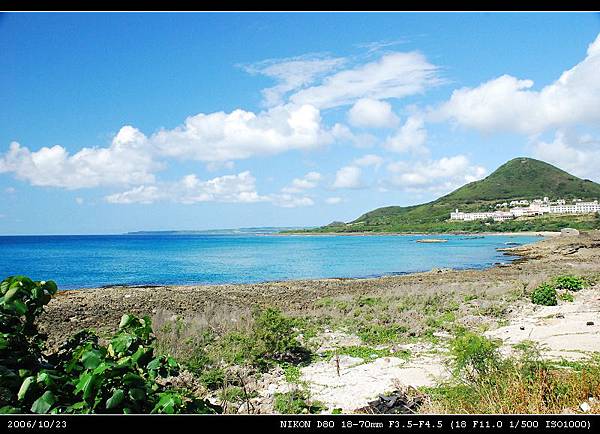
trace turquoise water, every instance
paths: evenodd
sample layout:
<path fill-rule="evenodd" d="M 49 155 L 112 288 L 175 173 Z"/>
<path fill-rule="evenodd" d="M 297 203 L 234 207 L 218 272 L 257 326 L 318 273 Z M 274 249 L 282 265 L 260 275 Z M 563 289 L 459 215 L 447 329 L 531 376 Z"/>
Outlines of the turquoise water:
<path fill-rule="evenodd" d="M 37 280 L 55 280 L 62 290 L 120 284 L 135 285 L 252 283 L 269 281 L 333 277 L 367 277 L 425 271 L 438 267 L 448 267 L 460 269 L 489 267 L 499 262 L 508 262 L 512 259 L 495 250 L 499 247 L 507 247 L 507 243 L 523 244 L 538 241 L 540 237 L 526 236 L 486 236 L 482 238 L 455 235 L 433 236 L 450 240 L 442 244 L 417 243 L 416 239 L 433 237 L 419 236 L 268 236 L 260 234 L 229 235 L 225 234 L 152 234 L 144 235 L 52 236 L 0 236 L 0 278 L 16 274 L 25 274 Z"/>

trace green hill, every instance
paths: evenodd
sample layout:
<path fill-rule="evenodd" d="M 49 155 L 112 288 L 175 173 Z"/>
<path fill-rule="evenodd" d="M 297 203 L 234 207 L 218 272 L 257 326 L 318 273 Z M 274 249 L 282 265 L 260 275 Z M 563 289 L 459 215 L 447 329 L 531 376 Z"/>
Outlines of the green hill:
<path fill-rule="evenodd" d="M 600 227 L 598 216 L 557 217 L 559 216 L 521 219 L 503 223 L 475 222 L 448 222 L 450 212 L 457 208 L 467 212 L 493 210 L 496 203 L 513 200 L 536 199 L 548 196 L 551 200 L 562 199 L 600 199 L 600 185 L 589 180 L 581 179 L 545 162 L 529 158 L 516 158 L 507 162 L 483 180 L 472 182 L 432 202 L 408 207 L 391 206 L 377 209 L 366 213 L 355 220 L 344 225 L 337 224 L 320 228 L 315 231 L 322 232 L 437 232 L 460 231 L 472 232 L 486 230 L 502 231 L 511 230 L 556 230 L 568 225 L 585 229 Z"/>

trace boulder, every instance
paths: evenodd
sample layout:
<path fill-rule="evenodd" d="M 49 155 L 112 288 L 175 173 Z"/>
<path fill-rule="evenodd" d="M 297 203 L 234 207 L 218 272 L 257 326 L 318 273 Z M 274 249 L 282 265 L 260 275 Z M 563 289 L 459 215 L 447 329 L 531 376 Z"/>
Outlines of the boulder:
<path fill-rule="evenodd" d="M 581 233 L 576 229 L 572 228 L 564 228 L 562 229 L 561 230 L 561 236 L 577 236 Z"/>

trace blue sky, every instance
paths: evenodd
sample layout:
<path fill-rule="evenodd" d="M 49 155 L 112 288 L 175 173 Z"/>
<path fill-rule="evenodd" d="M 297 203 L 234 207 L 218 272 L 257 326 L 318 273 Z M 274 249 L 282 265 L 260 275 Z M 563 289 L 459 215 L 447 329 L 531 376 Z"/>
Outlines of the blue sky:
<path fill-rule="evenodd" d="M 488 174 L 510 158 L 525 155 L 543 159 L 586 179 L 600 180 L 600 17 L 596 14 L 462 14 L 374 13 L 364 14 L 2 14 L 0 18 L 0 234 L 115 233 L 137 230 L 195 229 L 238 227 L 323 225 L 333 220 L 348 221 L 378 206 L 414 204 L 427 201 Z"/>

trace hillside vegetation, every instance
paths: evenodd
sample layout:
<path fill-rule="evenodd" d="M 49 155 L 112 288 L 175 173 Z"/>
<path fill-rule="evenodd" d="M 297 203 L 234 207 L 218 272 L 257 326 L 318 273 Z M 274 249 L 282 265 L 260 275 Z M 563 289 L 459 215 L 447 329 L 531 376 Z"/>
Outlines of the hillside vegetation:
<path fill-rule="evenodd" d="M 462 231 L 467 232 L 490 231 L 556 230 L 568 226 L 580 229 L 591 229 L 600 228 L 600 220 L 597 215 L 563 216 L 548 216 L 533 218 L 520 218 L 513 221 L 497 223 L 479 221 L 471 222 L 448 222 L 450 212 L 457 208 L 466 212 L 493 210 L 496 203 L 510 200 L 535 199 L 547 196 L 551 199 L 600 199 L 600 185 L 589 180 L 581 179 L 547 163 L 529 158 L 517 158 L 507 162 L 483 180 L 472 182 L 432 202 L 407 207 L 393 206 L 380 208 L 366 213 L 350 223 L 336 223 L 312 230 L 309 232 L 447 232 Z"/>

